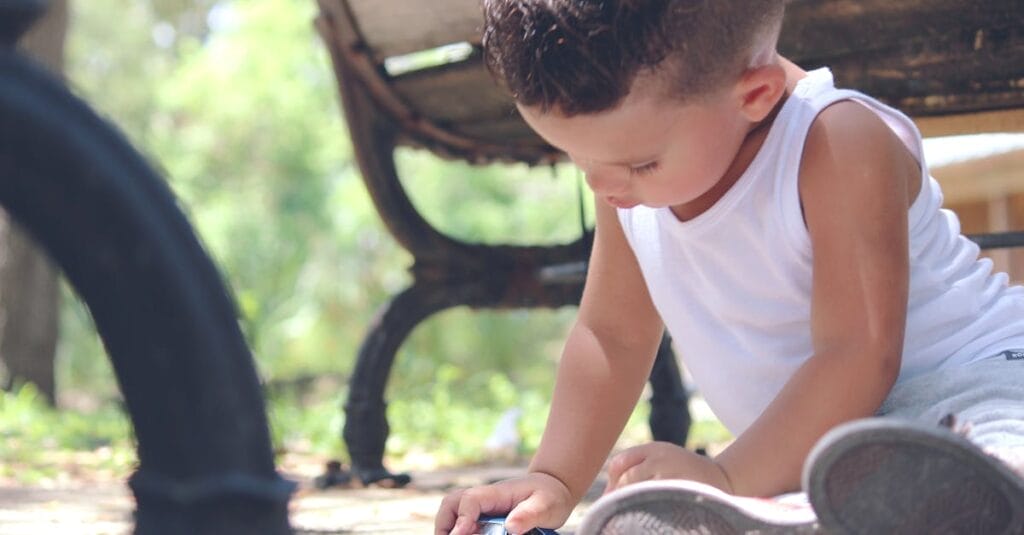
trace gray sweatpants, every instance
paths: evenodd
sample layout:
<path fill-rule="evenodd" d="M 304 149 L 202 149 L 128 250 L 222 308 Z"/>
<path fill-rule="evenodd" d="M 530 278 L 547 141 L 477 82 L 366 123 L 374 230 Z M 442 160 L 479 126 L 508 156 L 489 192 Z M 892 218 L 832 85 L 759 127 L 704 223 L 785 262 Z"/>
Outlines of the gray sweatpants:
<path fill-rule="evenodd" d="M 967 365 L 934 371 L 896 384 L 879 410 L 876 416 L 901 419 L 937 426 L 948 414 L 953 414 L 959 429 L 963 430 L 970 440 L 1024 476 L 1024 350 L 1010 350 Z M 806 492 L 796 492 L 774 497 L 777 502 L 810 507 Z"/>
<path fill-rule="evenodd" d="M 933 371 L 897 384 L 890 393 L 879 411 L 879 416 L 911 420 L 926 424 L 936 424 L 949 414 L 954 415 L 957 426 L 972 442 L 1019 470 L 1024 469 L 1024 349 L 1011 349 L 967 365 Z"/>

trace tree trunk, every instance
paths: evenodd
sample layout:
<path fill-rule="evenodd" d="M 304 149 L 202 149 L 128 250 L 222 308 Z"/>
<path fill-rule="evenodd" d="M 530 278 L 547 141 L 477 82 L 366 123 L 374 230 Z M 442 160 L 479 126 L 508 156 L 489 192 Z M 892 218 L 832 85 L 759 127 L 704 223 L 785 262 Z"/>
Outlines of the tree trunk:
<path fill-rule="evenodd" d="M 21 228 L 4 213 L 0 213 L 0 360 L 7 369 L 2 385 L 5 391 L 20 383 L 27 382 L 35 384 L 51 405 L 55 403 L 56 397 L 54 360 L 58 333 L 59 289 L 56 270 L 43 252 L 39 250 Z M 49 9 L 44 17 L 27 33 L 19 44 L 23 51 L 59 75 L 64 71 L 64 44 L 68 22 L 68 0 L 51 0 Z"/>

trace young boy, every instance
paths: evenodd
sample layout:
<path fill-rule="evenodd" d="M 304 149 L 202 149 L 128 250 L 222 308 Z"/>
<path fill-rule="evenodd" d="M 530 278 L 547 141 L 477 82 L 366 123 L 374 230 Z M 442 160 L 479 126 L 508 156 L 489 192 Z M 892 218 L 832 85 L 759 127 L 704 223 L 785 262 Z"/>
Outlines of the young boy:
<path fill-rule="evenodd" d="M 885 414 L 881 424 L 868 420 L 839 428 L 814 455 L 805 483 L 820 520 L 837 532 L 894 532 L 900 524 L 882 525 L 872 499 L 905 508 L 899 523 L 926 512 L 938 527 L 958 526 L 958 517 L 990 534 L 1024 530 L 1024 488 L 1011 472 L 950 431 L 932 429 L 946 413 L 957 413 L 973 441 L 1008 460 L 1024 451 L 1024 361 L 1024 290 L 1008 283 L 960 232 L 956 216 L 941 209 L 942 196 L 923 159 L 920 135 L 909 118 L 860 93 L 836 89 L 827 68 L 807 73 L 775 52 L 785 0 L 485 0 L 484 48 L 490 69 L 509 87 L 526 122 L 581 167 L 596 198 L 596 234 L 585 291 L 561 360 L 547 428 L 527 476 L 454 493 L 443 501 L 436 522 L 437 534 L 474 534 L 478 514 L 506 514 L 509 532 L 562 525 L 595 478 L 641 393 L 663 328 L 669 329 L 708 404 L 737 439 L 714 459 L 660 442 L 619 453 L 608 465 L 610 495 L 601 501 L 595 533 L 650 533 L 626 516 L 632 506 L 668 501 L 677 529 L 770 529 L 770 521 L 744 510 L 740 496 L 769 497 L 801 489 L 801 470 L 812 448 L 825 433 L 845 422 Z M 645 491 L 616 490 L 646 480 L 689 480 Z"/>

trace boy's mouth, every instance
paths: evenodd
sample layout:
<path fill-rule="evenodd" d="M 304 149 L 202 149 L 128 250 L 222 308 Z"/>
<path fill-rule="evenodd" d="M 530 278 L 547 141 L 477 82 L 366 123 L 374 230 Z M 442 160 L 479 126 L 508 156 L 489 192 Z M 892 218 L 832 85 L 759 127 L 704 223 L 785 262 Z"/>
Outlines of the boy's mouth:
<path fill-rule="evenodd" d="M 633 201 L 628 201 L 614 197 L 605 197 L 605 202 L 606 202 L 614 207 L 621 209 L 629 209 L 635 207 L 641 203 Z"/>

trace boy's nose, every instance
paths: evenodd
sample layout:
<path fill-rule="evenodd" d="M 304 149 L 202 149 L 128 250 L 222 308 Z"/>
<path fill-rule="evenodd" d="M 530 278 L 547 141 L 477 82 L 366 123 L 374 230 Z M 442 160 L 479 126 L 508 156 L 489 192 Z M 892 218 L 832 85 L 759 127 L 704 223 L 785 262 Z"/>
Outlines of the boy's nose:
<path fill-rule="evenodd" d="M 612 196 L 623 193 L 625 182 L 615 177 L 608 173 L 589 172 L 585 174 L 586 181 L 594 193 L 603 196 Z"/>

